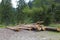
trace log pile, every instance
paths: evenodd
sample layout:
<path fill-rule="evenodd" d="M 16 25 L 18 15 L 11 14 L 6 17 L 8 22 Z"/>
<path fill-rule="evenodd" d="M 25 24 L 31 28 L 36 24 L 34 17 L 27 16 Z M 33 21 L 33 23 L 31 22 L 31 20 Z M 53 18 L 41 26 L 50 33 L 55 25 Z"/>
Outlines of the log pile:
<path fill-rule="evenodd" d="M 30 24 L 26 24 L 14 27 L 8 27 L 6 28 L 19 32 L 17 31 L 24 30 L 30 30 L 30 31 L 34 29 L 40 31 L 59 31 L 60 33 L 60 28 L 59 28 L 47 27 L 41 24 L 42 23 L 44 22 L 36 22 L 38 23 Z"/>

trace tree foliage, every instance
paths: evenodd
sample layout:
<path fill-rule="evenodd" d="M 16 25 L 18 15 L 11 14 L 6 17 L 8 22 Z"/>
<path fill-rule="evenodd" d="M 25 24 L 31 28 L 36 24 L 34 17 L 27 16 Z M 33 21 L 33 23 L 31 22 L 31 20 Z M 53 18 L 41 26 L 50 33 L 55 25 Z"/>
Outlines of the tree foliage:
<path fill-rule="evenodd" d="M 12 18 L 12 9 L 11 0 L 2 0 L 1 4 L 0 5 L 0 17 L 1 15 L 0 23 L 9 24 L 11 20 L 10 18 Z"/>
<path fill-rule="evenodd" d="M 18 7 L 17 8 L 13 8 L 11 4 L 11 0 L 2 0 L 2 2 L 0 4 L 0 24 L 13 24 L 26 23 L 33 23 L 39 21 L 44 21 L 45 26 L 46 25 L 49 25 L 51 23 L 60 23 L 60 2 L 59 4 L 58 0 L 39 0 L 29 1 L 29 3 L 25 3 L 25 1 L 24 0 L 20 0 L 16 3 L 19 3 L 17 5 Z"/>

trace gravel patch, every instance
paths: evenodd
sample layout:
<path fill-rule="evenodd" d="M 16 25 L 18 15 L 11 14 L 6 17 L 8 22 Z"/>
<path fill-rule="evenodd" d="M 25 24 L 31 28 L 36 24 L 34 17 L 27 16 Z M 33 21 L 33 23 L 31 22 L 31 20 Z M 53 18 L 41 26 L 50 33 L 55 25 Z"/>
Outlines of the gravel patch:
<path fill-rule="evenodd" d="M 41 31 L 37 32 L 33 31 L 22 30 L 18 32 L 15 32 L 11 30 L 7 29 L 6 29 L 2 28 L 4 29 L 0 29 L 0 40 L 60 40 L 60 33 L 52 33 L 54 32 L 51 33 L 47 31 Z"/>

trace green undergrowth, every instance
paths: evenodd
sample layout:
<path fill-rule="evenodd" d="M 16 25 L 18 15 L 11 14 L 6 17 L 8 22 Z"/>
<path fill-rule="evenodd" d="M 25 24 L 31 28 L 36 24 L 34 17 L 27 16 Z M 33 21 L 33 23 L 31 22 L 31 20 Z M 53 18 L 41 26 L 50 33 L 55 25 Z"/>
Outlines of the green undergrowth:
<path fill-rule="evenodd" d="M 0 25 L 0 28 L 6 28 L 6 26 L 4 25 Z"/>
<path fill-rule="evenodd" d="M 53 27 L 59 27 L 60 29 L 60 24 L 51 24 L 48 26 Z"/>
<path fill-rule="evenodd" d="M 56 32 L 50 31 L 47 33 L 54 35 L 60 35 L 60 32 Z"/>
<path fill-rule="evenodd" d="M 8 25 L 0 25 L 0 28 L 6 28 L 8 26 L 12 26 L 12 27 L 17 25 L 10 24 Z"/>

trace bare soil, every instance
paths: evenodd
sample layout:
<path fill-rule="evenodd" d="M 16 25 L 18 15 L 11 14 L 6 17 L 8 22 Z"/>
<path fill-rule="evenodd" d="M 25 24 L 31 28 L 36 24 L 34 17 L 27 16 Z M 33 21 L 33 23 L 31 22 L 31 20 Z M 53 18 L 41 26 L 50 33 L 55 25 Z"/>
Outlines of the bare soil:
<path fill-rule="evenodd" d="M 18 32 L 13 31 L 5 28 L 0 28 L 0 40 L 60 40 L 60 32 L 57 33 L 57 32 L 43 31 L 31 31 L 25 30 L 21 30 Z"/>

